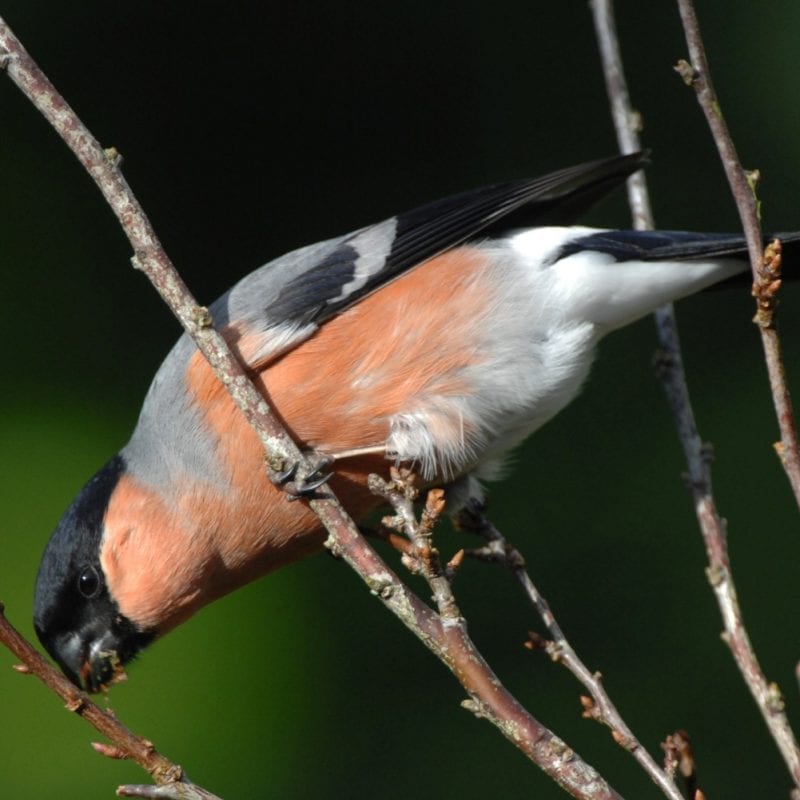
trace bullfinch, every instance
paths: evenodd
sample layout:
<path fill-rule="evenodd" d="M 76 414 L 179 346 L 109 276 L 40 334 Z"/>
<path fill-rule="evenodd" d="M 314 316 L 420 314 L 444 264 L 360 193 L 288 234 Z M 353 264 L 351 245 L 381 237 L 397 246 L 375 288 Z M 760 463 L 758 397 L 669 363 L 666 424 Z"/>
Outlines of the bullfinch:
<path fill-rule="evenodd" d="M 748 271 L 743 237 L 703 233 L 618 231 L 573 226 L 580 214 L 645 163 L 642 153 L 591 162 L 533 179 L 494 185 L 449 197 L 336 238 L 289 252 L 249 274 L 209 307 L 214 321 L 296 441 L 305 449 L 336 459 L 330 484 L 357 522 L 380 503 L 366 488 L 367 474 L 385 469 L 386 460 L 411 464 L 426 485 L 445 485 L 455 506 L 481 494 L 481 482 L 496 477 L 508 452 L 572 401 L 587 377 L 597 343 L 604 335 L 653 311 L 656 307 Z M 44 552 L 35 587 L 35 628 L 43 645 L 72 681 L 91 692 L 107 686 L 137 653 L 211 601 L 283 565 L 320 550 L 325 537 L 319 521 L 304 503 L 293 503 L 268 479 L 261 444 L 186 334 L 171 349 L 151 384 L 130 442 L 88 482 L 58 524 Z"/>

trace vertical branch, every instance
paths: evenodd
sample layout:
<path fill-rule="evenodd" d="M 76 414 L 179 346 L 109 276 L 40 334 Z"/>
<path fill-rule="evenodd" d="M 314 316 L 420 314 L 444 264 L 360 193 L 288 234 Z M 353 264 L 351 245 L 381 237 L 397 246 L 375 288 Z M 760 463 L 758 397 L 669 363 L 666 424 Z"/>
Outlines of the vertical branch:
<path fill-rule="evenodd" d="M 639 135 L 641 121 L 639 115 L 632 107 L 626 81 L 613 10 L 613 0 L 591 0 L 590 3 L 612 117 L 620 151 L 624 154 L 640 151 L 642 147 Z M 634 228 L 638 230 L 650 230 L 655 227 L 644 170 L 640 170 L 627 178 L 627 190 Z"/>
<path fill-rule="evenodd" d="M 675 317 L 670 305 L 656 311 L 656 324 L 660 347 L 658 368 L 677 427 L 688 468 L 688 482 L 709 562 L 707 574 L 721 611 L 724 628 L 723 638 L 728 644 L 739 669 L 759 708 L 796 784 L 800 778 L 800 753 L 785 713 L 778 687 L 766 681 L 745 627 L 730 566 L 725 525 L 718 512 L 712 491 L 707 452 L 699 435 L 688 392 Z M 611 0 L 591 0 L 615 127 L 621 151 L 628 152 L 642 148 L 635 123 L 637 118 L 630 105 L 614 23 Z M 727 143 L 721 153 L 727 168 L 737 167 L 740 179 L 738 191 L 746 202 L 739 213 L 749 210 L 751 214 L 748 242 L 751 258 L 755 255 L 760 263 L 761 235 L 755 216 L 755 198 L 738 163 L 734 149 L 726 130 L 709 79 L 702 83 L 703 102 L 710 104 L 706 113 L 715 120 L 715 127 L 725 133 Z M 635 227 L 648 229 L 654 226 L 643 174 L 631 176 L 641 181 L 629 194 Z M 691 28 L 695 46 L 689 45 L 693 61 L 703 51 L 695 18 Z M 683 17 L 685 5 L 691 7 L 691 0 L 678 0 Z M 708 69 L 704 54 L 699 61 L 707 79 Z M 693 81 L 697 80 L 696 70 L 691 70 Z"/>
<path fill-rule="evenodd" d="M 780 341 L 774 324 L 773 313 L 778 300 L 773 296 L 776 289 L 773 258 L 765 256 L 755 188 L 758 178 L 758 172 L 747 173 L 742 167 L 714 88 L 698 21 L 692 0 L 678 0 L 678 7 L 683 25 L 691 63 L 680 61 L 676 68 L 687 84 L 693 87 L 710 129 L 734 198 L 747 241 L 754 282 L 753 292 L 757 300 L 757 312 L 755 320 L 759 327 L 781 439 L 776 448 L 798 504 L 800 507 L 800 452 L 793 410 L 787 385 Z"/>
<path fill-rule="evenodd" d="M 796 784 L 800 788 L 800 750 L 787 718 L 781 693 L 776 684 L 768 682 L 761 669 L 744 624 L 730 567 L 725 526 L 718 514 L 710 489 L 709 471 L 699 442 L 693 449 L 693 458 L 690 462 L 690 481 L 709 559 L 708 577 L 721 609 L 725 631 L 723 636 Z M 747 237 L 749 254 L 757 286 L 764 266 L 761 252 L 762 239 L 753 189 L 740 164 L 711 82 L 709 69 L 696 15 L 691 0 L 677 0 L 693 65 L 681 61 L 677 68 L 688 84 L 694 87 L 721 157 Z M 800 461 L 797 456 L 797 445 L 792 412 L 785 383 L 778 336 L 772 325 L 760 328 L 782 439 L 780 451 L 785 469 L 800 503 Z M 681 423 L 695 430 L 693 419 Z"/>

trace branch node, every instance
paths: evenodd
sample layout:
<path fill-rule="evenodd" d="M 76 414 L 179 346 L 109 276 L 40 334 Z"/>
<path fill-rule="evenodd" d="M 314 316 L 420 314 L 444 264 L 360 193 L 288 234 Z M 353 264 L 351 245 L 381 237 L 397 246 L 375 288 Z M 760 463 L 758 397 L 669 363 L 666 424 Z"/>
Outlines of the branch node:
<path fill-rule="evenodd" d="M 556 641 L 549 641 L 546 647 L 546 651 L 551 660 L 555 663 L 557 663 L 561 661 L 564 655 L 564 647 L 562 642 Z"/>
<path fill-rule="evenodd" d="M 400 558 L 402 565 L 412 574 L 421 574 L 424 570 L 421 562 L 417 555 L 411 552 L 403 552 Z"/>
<path fill-rule="evenodd" d="M 758 168 L 750 170 L 744 170 L 745 178 L 749 186 L 755 197 L 756 189 L 761 180 L 762 176 Z"/>
<path fill-rule="evenodd" d="M 766 700 L 767 707 L 771 713 L 782 713 L 785 709 L 785 702 L 782 693 L 778 684 L 774 682 L 769 682 Z"/>
<path fill-rule="evenodd" d="M 433 529 L 438 522 L 445 510 L 446 506 L 445 491 L 440 488 L 433 488 L 428 491 L 425 506 L 421 515 L 418 535 L 423 536 L 431 536 Z"/>
<path fill-rule="evenodd" d="M 616 729 L 611 729 L 611 735 L 614 742 L 629 752 L 633 752 L 639 745 L 637 740 Z"/>
<path fill-rule="evenodd" d="M 31 668 L 24 664 L 15 664 L 11 666 L 15 671 L 21 674 L 28 675 L 33 674 Z"/>
<path fill-rule="evenodd" d="M 561 740 L 555 739 L 549 744 L 549 750 L 563 762 L 568 762 L 573 760 L 575 756 L 574 750 Z"/>
<path fill-rule="evenodd" d="M 684 782 L 688 796 L 696 800 L 705 797 L 697 786 L 696 763 L 689 735 L 685 730 L 679 730 L 672 734 L 669 734 L 661 745 L 665 755 L 665 769 L 672 777 L 679 771 Z"/>
<path fill-rule="evenodd" d="M 601 714 L 597 705 L 591 696 L 585 695 L 580 695 L 579 700 L 583 710 L 581 716 L 586 719 L 592 719 L 598 721 L 600 720 Z"/>
<path fill-rule="evenodd" d="M 535 631 L 528 631 L 528 639 L 522 644 L 525 648 L 531 651 L 541 651 L 548 652 L 550 647 L 553 645 L 553 642 Z"/>
<path fill-rule="evenodd" d="M 273 484 L 280 485 L 293 476 L 297 468 L 296 462 L 292 462 L 283 454 L 274 450 L 269 450 L 265 456 L 265 461 L 269 474 L 269 478 Z"/>
<path fill-rule="evenodd" d="M 65 708 L 72 713 L 79 713 L 86 705 L 86 699 L 77 694 L 67 700 L 65 704 Z"/>
<path fill-rule="evenodd" d="M 91 742 L 92 748 L 99 754 L 108 758 L 119 760 L 126 760 L 130 758 L 129 753 L 120 747 L 98 742 Z"/>
<path fill-rule="evenodd" d="M 454 579 L 464 561 L 466 553 L 464 548 L 461 548 L 454 554 L 445 566 L 445 576 L 450 582 Z"/>
<path fill-rule="evenodd" d="M 691 87 L 699 77 L 699 73 L 691 63 L 684 59 L 680 59 L 673 68 L 678 74 L 687 86 Z"/>
<path fill-rule="evenodd" d="M 754 323 L 763 329 L 774 329 L 774 317 L 778 304 L 777 294 L 782 284 L 781 276 L 782 268 L 782 247 L 779 239 L 775 239 L 767 245 L 759 262 L 754 283 L 752 287 L 752 295 L 756 300 L 757 311 L 753 319 Z"/>
<path fill-rule="evenodd" d="M 192 315 L 193 320 L 199 329 L 208 329 L 213 327 L 213 319 L 208 307 L 198 305 L 193 308 Z"/>
<path fill-rule="evenodd" d="M 381 518 L 381 525 L 384 527 L 397 532 L 403 532 L 405 523 L 404 517 L 398 514 L 394 515 L 388 515 Z"/>
<path fill-rule="evenodd" d="M 473 714 L 476 718 L 481 719 L 488 718 L 489 716 L 486 712 L 484 705 L 474 698 L 470 698 L 461 701 L 461 707 Z"/>
<path fill-rule="evenodd" d="M 394 587 L 390 578 L 383 576 L 368 576 L 366 579 L 367 586 L 372 594 L 386 600 L 390 599 L 394 593 Z"/>
<path fill-rule="evenodd" d="M 334 535 L 329 534 L 323 543 L 325 548 L 336 558 L 341 558 L 344 554 L 344 550 Z"/>
<path fill-rule="evenodd" d="M 728 571 L 722 564 L 713 564 L 705 569 L 707 579 L 710 585 L 715 588 L 724 582 L 728 577 Z"/>
<path fill-rule="evenodd" d="M 119 168 L 123 162 L 123 158 L 120 152 L 115 147 L 111 146 L 103 150 L 104 155 L 110 167 L 115 170 Z"/>

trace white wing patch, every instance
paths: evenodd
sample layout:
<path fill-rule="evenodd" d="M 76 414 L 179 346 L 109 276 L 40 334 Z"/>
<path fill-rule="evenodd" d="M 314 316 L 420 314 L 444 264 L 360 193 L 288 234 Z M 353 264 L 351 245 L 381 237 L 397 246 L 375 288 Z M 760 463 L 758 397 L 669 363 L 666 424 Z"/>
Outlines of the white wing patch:
<path fill-rule="evenodd" d="M 347 241 L 348 245 L 357 251 L 359 255 L 354 264 L 354 274 L 351 280 L 342 286 L 339 295 L 327 301 L 332 305 L 344 300 L 364 287 L 368 280 L 377 274 L 383 269 L 395 238 L 397 226 L 397 218 L 393 217 L 381 223 L 371 226 Z"/>

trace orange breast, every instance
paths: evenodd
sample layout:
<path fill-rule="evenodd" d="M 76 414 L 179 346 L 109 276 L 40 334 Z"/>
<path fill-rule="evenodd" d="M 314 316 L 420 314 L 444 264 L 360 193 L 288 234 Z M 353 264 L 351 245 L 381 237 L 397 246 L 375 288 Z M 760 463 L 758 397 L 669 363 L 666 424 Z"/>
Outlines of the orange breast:
<path fill-rule="evenodd" d="M 470 393 L 460 372 L 480 358 L 478 336 L 490 289 L 483 268 L 486 256 L 466 246 L 447 253 L 406 274 L 323 325 L 313 337 L 273 363 L 251 365 L 254 378 L 298 444 L 331 453 L 385 442 L 391 416 L 424 405 L 425 398 Z M 148 552 L 148 583 L 156 599 L 158 584 L 176 587 L 184 580 L 182 618 L 188 616 L 195 608 L 268 571 L 320 548 L 324 536 L 316 516 L 301 502 L 292 503 L 267 480 L 262 446 L 200 353 L 194 353 L 186 371 L 187 391 L 202 411 L 206 423 L 219 437 L 217 456 L 227 490 L 194 484 L 188 474 L 178 486 L 169 486 L 169 508 L 155 507 L 137 535 L 138 545 Z M 388 463 L 381 455 L 339 460 L 331 486 L 357 521 L 379 504 L 364 486 L 369 472 L 386 473 Z M 173 527 L 173 541 L 192 551 L 191 557 L 170 554 L 171 565 L 158 563 L 158 541 L 165 525 Z M 234 329 L 227 332 L 243 358 L 260 349 L 262 341 L 251 332 Z M 132 523 L 121 504 L 109 512 L 110 525 L 121 530 Z M 196 574 L 175 575 L 175 563 L 192 563 Z M 125 611 L 133 620 L 139 619 L 132 599 Z M 137 486 L 126 487 L 129 502 L 136 499 Z M 126 566 L 117 557 L 114 572 L 122 575 Z"/>

